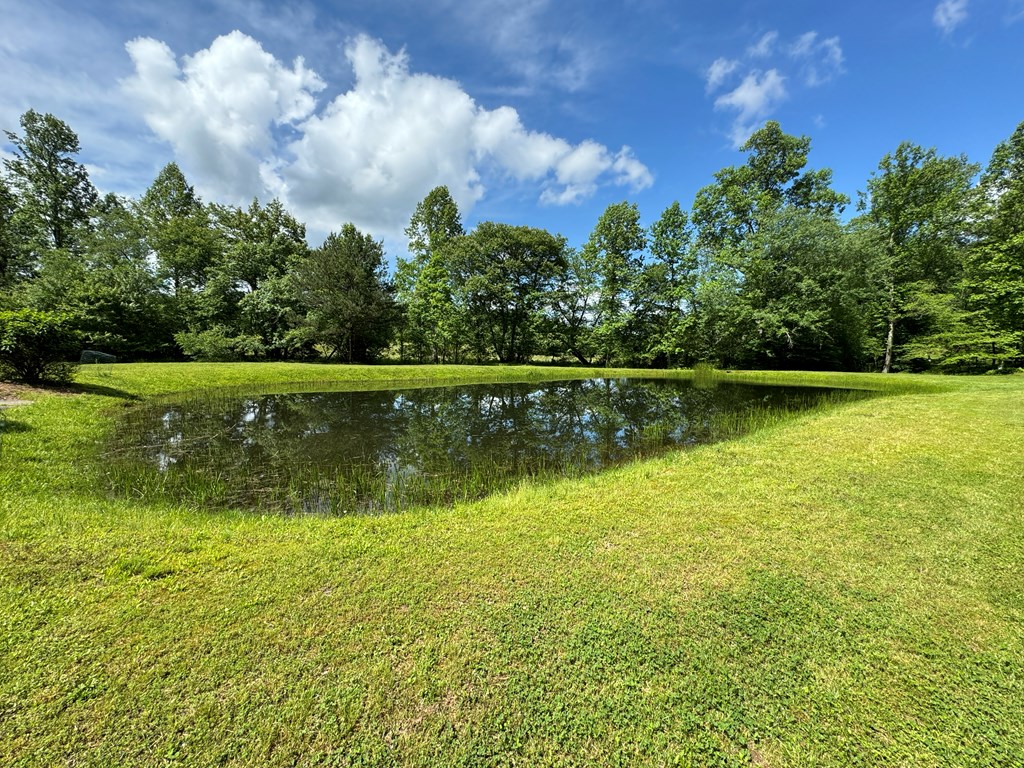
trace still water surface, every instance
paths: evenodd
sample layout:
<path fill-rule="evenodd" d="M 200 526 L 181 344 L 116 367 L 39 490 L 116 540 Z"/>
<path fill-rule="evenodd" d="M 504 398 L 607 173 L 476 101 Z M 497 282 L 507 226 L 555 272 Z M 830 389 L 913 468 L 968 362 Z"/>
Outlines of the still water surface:
<path fill-rule="evenodd" d="M 114 490 L 137 496 L 161 496 L 207 507 L 326 513 L 378 512 L 481 496 L 526 477 L 578 475 L 674 448 L 733 437 L 783 414 L 864 394 L 829 389 L 704 383 L 666 379 L 592 379 L 535 383 L 498 383 L 369 391 L 329 391 L 255 395 L 203 395 L 179 402 L 147 405 L 130 411 L 119 423 L 105 458 L 107 475 Z"/>

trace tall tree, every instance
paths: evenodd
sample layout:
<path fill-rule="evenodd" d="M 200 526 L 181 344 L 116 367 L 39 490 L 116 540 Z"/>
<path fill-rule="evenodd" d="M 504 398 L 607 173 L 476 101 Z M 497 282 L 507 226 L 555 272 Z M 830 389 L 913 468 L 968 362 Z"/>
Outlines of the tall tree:
<path fill-rule="evenodd" d="M 844 258 L 844 231 L 836 218 L 826 212 L 792 206 L 783 206 L 775 213 L 762 219 L 760 230 L 745 243 L 743 282 L 740 292 L 742 313 L 738 319 L 749 362 L 760 367 L 855 369 L 861 367 L 863 351 L 862 322 L 864 295 L 861 276 L 848 258 Z"/>
<path fill-rule="evenodd" d="M 829 169 L 805 170 L 810 149 L 810 138 L 784 134 L 778 122 L 768 121 L 764 127 L 753 133 L 740 149 L 749 154 L 745 165 L 725 168 L 714 174 L 715 181 L 698 192 L 694 204 L 692 218 L 703 245 L 719 251 L 738 244 L 746 237 L 756 233 L 765 217 L 774 213 L 785 205 L 810 210 L 838 213 L 849 203 L 849 198 L 831 189 L 831 173 Z"/>
<path fill-rule="evenodd" d="M 685 333 L 689 318 L 696 306 L 697 264 L 695 251 L 691 250 L 691 233 L 687 214 L 676 201 L 666 208 L 650 229 L 650 250 L 651 260 L 642 271 L 637 288 L 637 310 L 642 313 L 649 328 L 648 341 L 643 352 L 647 361 L 662 361 L 670 367 L 676 364 L 686 345 Z"/>
<path fill-rule="evenodd" d="M 215 209 L 224 249 L 220 260 L 209 267 L 202 291 L 196 298 L 196 308 L 190 329 L 176 336 L 186 353 L 197 357 L 288 357 L 295 353 L 289 332 L 298 319 L 294 293 L 285 277 L 306 251 L 304 224 L 297 221 L 276 198 L 264 207 L 255 199 L 248 208 L 220 207 Z"/>
<path fill-rule="evenodd" d="M 410 259 L 397 258 L 395 284 L 399 301 L 405 308 L 405 319 L 402 330 L 402 346 L 409 344 L 420 358 L 428 354 L 435 360 L 457 360 L 464 332 L 460 309 L 454 302 L 455 291 L 452 282 L 452 271 L 446 260 L 446 248 L 451 241 L 465 234 L 458 207 L 446 186 L 438 186 L 431 190 L 416 207 L 405 230 L 409 243 Z"/>
<path fill-rule="evenodd" d="M 284 273 L 296 257 L 303 255 L 306 248 L 305 237 L 305 226 L 286 210 L 280 200 L 275 199 L 263 207 L 255 198 L 248 208 L 218 208 L 218 218 L 226 243 L 223 264 L 218 268 L 228 275 L 242 293 L 255 293 L 269 279 Z"/>
<path fill-rule="evenodd" d="M 390 342 L 397 316 L 393 285 L 387 279 L 384 251 L 381 243 L 362 233 L 353 224 L 345 224 L 339 233 L 331 233 L 321 247 L 312 250 L 297 260 L 292 276 L 304 314 L 303 320 L 294 333 L 302 345 L 318 345 L 326 349 L 329 356 L 352 362 L 366 362 L 375 358 Z"/>
<path fill-rule="evenodd" d="M 161 282 L 151 261 L 144 234 L 144 225 L 129 202 L 109 193 L 94 209 L 92 230 L 85 241 L 85 280 L 78 286 L 75 310 L 80 319 L 79 326 L 90 346 L 129 359 L 164 357 L 174 355 L 173 326 L 167 297 L 161 290 Z"/>
<path fill-rule="evenodd" d="M 894 366 L 901 328 L 911 317 L 926 323 L 925 310 L 934 304 L 927 295 L 949 293 L 960 276 L 961 259 L 957 247 L 963 244 L 971 180 L 979 169 L 963 156 L 941 157 L 934 151 L 904 141 L 895 152 L 884 155 L 859 202 L 869 223 L 878 229 L 880 246 L 872 273 L 877 293 L 878 315 L 884 332 L 883 372 L 890 372 Z"/>
<path fill-rule="evenodd" d="M 418 258 L 424 258 L 437 251 L 454 238 L 464 234 L 459 209 L 446 186 L 438 186 L 431 190 L 422 201 L 418 203 L 405 230 L 405 234 L 409 239 L 409 252 Z"/>
<path fill-rule="evenodd" d="M 27 266 L 24 261 L 26 255 L 22 245 L 23 237 L 19 230 L 19 223 L 17 215 L 17 201 L 14 193 L 4 177 L 0 174 L 0 293 L 9 289 L 27 273 Z"/>
<path fill-rule="evenodd" d="M 209 268 L 218 259 L 221 243 L 208 211 L 196 194 L 177 164 L 171 162 L 163 168 L 139 201 L 138 207 L 146 227 L 146 239 L 157 260 L 161 278 L 166 280 L 173 295 L 179 298 L 202 289 Z"/>
<path fill-rule="evenodd" d="M 17 214 L 29 237 L 29 246 L 35 260 L 46 250 L 79 251 L 83 236 L 88 227 L 90 212 L 97 199 L 97 194 L 89 179 L 86 167 L 74 158 L 80 151 L 79 139 L 67 124 L 50 114 L 41 114 L 29 109 L 21 118 L 22 135 L 4 131 L 14 148 L 14 157 L 3 160 L 9 182 L 18 200 Z"/>
<path fill-rule="evenodd" d="M 596 355 L 593 333 L 596 317 L 596 304 L 600 283 L 596 265 L 592 253 L 566 247 L 565 254 L 566 268 L 553 287 L 549 297 L 551 316 L 549 320 L 549 352 L 556 357 L 570 356 L 582 365 L 591 365 Z"/>
<path fill-rule="evenodd" d="M 466 323 L 463 308 L 456 303 L 456 286 L 452 269 L 447 257 L 448 245 L 428 257 L 419 271 L 412 289 L 404 294 L 405 318 L 404 337 L 421 361 L 426 356 L 435 363 L 460 362 L 466 342 L 471 340 L 471 332 Z"/>
<path fill-rule="evenodd" d="M 850 199 L 832 189 L 830 169 L 806 169 L 811 140 L 785 134 L 777 122 L 771 121 L 754 133 L 740 149 L 749 155 L 744 165 L 725 168 L 715 174 L 715 182 L 698 191 L 691 216 L 694 225 L 698 278 L 694 287 L 694 311 L 689 319 L 688 332 L 696 360 L 713 360 L 730 365 L 747 364 L 755 359 L 778 361 L 780 352 L 796 349 L 799 325 L 806 330 L 821 317 L 822 308 L 812 309 L 807 302 L 822 295 L 823 285 L 807 283 L 810 252 L 799 240 L 780 239 L 780 222 L 799 222 L 820 234 L 837 229 L 836 219 Z M 793 286 L 801 284 L 802 307 L 794 306 Z M 804 279 L 794 282 L 796 271 L 792 262 L 802 262 Z M 801 250 L 800 255 L 791 260 L 793 248 Z M 825 277 L 821 270 L 816 270 L 816 279 Z"/>
<path fill-rule="evenodd" d="M 962 291 L 964 308 L 974 319 L 975 343 L 968 345 L 963 338 L 958 346 L 966 364 L 977 367 L 980 363 L 1002 368 L 1007 362 L 1024 358 L 1024 121 L 1008 139 L 997 146 L 980 182 L 972 224 L 975 241 L 969 251 Z"/>
<path fill-rule="evenodd" d="M 632 314 L 632 293 L 642 266 L 642 252 L 646 245 L 646 234 L 639 222 L 638 205 L 624 202 L 609 205 L 599 219 L 584 249 L 586 255 L 596 266 L 600 281 L 599 295 L 596 305 L 597 314 L 594 335 L 601 359 L 606 364 L 614 359 L 621 360 L 632 358 L 636 351 L 629 337 Z"/>
<path fill-rule="evenodd" d="M 151 358 L 173 354 L 173 330 L 168 323 L 167 296 L 162 293 L 144 238 L 142 225 L 129 202 L 109 193 L 94 206 L 91 229 L 82 242 L 82 255 L 56 249 L 44 252 L 38 275 L 22 287 L 20 297 L 26 305 L 38 310 L 63 313 L 73 317 L 84 342 L 88 347 L 111 353 L 126 359 Z"/>
<path fill-rule="evenodd" d="M 536 350 L 539 330 L 543 322 L 549 293 L 566 269 L 565 240 L 540 229 L 483 221 L 471 234 L 452 241 L 449 246 L 450 258 L 458 279 L 469 326 L 481 332 L 488 351 L 502 362 L 526 362 Z"/>

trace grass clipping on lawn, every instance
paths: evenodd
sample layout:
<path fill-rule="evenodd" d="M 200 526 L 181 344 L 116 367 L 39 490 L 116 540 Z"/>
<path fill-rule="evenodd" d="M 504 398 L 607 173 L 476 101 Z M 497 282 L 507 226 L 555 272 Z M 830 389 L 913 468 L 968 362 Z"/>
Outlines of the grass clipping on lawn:
<path fill-rule="evenodd" d="M 30 393 L 35 404 L 7 410 L 0 464 L 0 765 L 772 765 L 1020 765 L 1024 748 L 1024 450 L 1024 377 L 926 378 L 812 374 L 728 374 L 728 379 L 887 387 L 893 394 L 805 414 L 734 441 L 669 454 L 582 479 L 526 484 L 475 503 L 379 517 L 305 518 L 198 512 L 172 505 L 111 499 L 96 488 L 88 463 L 112 417 L 135 398 L 204 387 L 337 380 L 388 382 L 540 378 L 552 369 L 210 364 L 119 365 L 79 374 L 80 394 Z"/>

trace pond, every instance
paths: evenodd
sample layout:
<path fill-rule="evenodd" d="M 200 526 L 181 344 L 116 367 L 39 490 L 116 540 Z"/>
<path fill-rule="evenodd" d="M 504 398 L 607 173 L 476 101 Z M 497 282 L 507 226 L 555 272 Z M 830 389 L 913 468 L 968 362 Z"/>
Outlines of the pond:
<path fill-rule="evenodd" d="M 211 393 L 176 402 L 153 403 L 129 410 L 116 426 L 104 456 L 104 470 L 113 489 L 122 494 L 173 499 L 208 508 L 234 508 L 292 513 L 373 513 L 479 497 L 528 477 L 576 476 L 671 449 L 730 438 L 803 409 L 866 395 L 844 390 L 705 382 L 681 379 L 597 378 L 527 383 L 498 383 L 359 391 L 323 391 L 252 395 Z"/>

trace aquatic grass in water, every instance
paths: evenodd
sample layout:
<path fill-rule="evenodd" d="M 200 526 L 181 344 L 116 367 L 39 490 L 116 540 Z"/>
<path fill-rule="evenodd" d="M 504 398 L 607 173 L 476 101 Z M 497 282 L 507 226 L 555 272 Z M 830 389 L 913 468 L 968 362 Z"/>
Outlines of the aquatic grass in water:
<path fill-rule="evenodd" d="M 443 505 L 484 496 L 527 478 L 575 477 L 673 448 L 727 439 L 777 422 L 806 409 L 867 395 L 838 390 L 720 383 L 711 376 L 692 381 L 664 379 L 597 379 L 518 384 L 489 384 L 373 391 L 329 391 L 247 395 L 221 393 L 130 409 L 118 423 L 105 456 L 107 480 L 115 492 L 137 498 L 168 498 L 202 508 L 231 508 L 299 514 L 385 513 L 420 505 Z"/>

